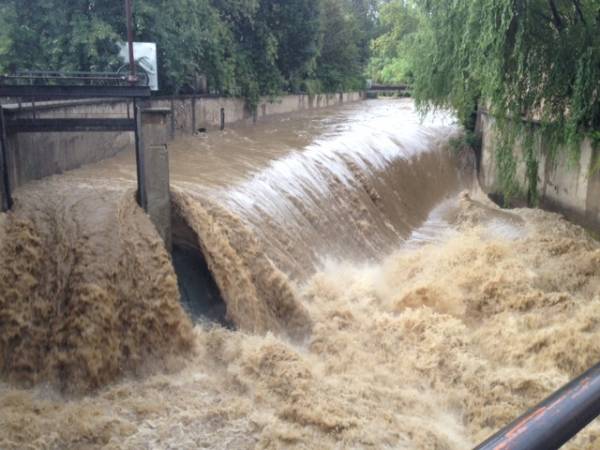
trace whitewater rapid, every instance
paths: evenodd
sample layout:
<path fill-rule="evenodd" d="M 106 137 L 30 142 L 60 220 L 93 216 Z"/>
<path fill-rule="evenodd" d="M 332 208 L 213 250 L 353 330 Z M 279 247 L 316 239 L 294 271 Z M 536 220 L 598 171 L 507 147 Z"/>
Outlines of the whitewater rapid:
<path fill-rule="evenodd" d="M 502 211 L 488 201 L 477 188 L 472 155 L 457 145 L 460 129 L 449 114 L 420 119 L 409 100 L 381 100 L 278 118 L 256 126 L 181 138 L 170 146 L 175 243 L 199 250 L 223 299 L 232 327 L 200 322 L 193 324 L 180 304 L 176 276 L 168 255 L 146 216 L 134 205 L 135 167 L 129 153 L 27 186 L 17 191 L 14 213 L 0 216 L 0 373 L 0 448 L 311 448 L 468 449 L 600 358 L 598 319 L 600 311 L 600 245 L 581 229 L 552 214 L 527 209 Z M 597 448 L 600 427 L 594 423 L 571 444 L 573 448 Z"/>

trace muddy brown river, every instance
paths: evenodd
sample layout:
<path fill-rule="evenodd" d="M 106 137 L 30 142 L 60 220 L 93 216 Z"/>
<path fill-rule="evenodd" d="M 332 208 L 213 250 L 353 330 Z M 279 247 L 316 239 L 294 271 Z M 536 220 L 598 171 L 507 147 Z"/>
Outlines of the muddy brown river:
<path fill-rule="evenodd" d="M 195 316 L 179 294 L 187 288 L 152 225 L 134 201 L 135 165 L 130 153 L 21 187 L 15 194 L 15 210 L 0 217 L 0 449 L 366 449 L 465 449 L 474 445 L 600 359 L 600 245 L 582 229 L 553 214 L 531 209 L 501 210 L 486 199 L 477 186 L 472 155 L 454 143 L 461 131 L 450 114 L 418 117 L 410 100 L 371 100 L 336 108 L 273 118 L 260 124 L 181 138 L 169 145 L 175 245 L 199 256 L 180 259 L 191 283 L 205 277 L 225 315 L 220 322 Z M 569 444 L 569 448 L 600 448 L 600 426 L 594 422 Z M 201 301 L 190 287 L 188 302 Z"/>

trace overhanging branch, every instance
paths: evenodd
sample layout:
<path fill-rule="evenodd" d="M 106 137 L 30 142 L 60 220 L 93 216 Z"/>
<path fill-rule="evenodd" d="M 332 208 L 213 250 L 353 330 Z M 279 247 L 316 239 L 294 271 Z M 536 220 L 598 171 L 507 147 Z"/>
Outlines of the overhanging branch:
<path fill-rule="evenodd" d="M 582 11 L 580 0 L 573 0 L 573 3 L 575 7 L 577 15 L 581 21 L 582 23 L 586 24 L 586 21 Z"/>
<path fill-rule="evenodd" d="M 559 32 L 563 30 L 563 24 L 562 19 L 554 1 L 555 0 L 548 0 L 548 3 L 552 13 L 552 21 L 556 28 Z"/>

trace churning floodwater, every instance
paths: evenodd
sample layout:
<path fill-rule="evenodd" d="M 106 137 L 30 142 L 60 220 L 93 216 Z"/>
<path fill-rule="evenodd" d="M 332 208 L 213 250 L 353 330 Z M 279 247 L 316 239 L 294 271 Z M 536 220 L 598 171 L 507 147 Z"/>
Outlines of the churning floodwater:
<path fill-rule="evenodd" d="M 135 170 L 132 155 L 126 154 L 26 186 L 17 191 L 14 211 L 0 218 L 0 448 L 145 448 L 460 449 L 472 446 L 600 359 L 600 246 L 581 229 L 553 214 L 527 209 L 500 211 L 477 189 L 472 156 L 453 142 L 461 133 L 450 114 L 436 114 L 421 120 L 409 100 L 378 100 L 277 118 L 251 126 L 187 136 L 170 145 L 175 267 L 150 222 L 134 202 Z M 572 448 L 598 448 L 600 427 L 594 423 L 571 444 Z M 196 313 L 214 320 L 191 320 Z"/>

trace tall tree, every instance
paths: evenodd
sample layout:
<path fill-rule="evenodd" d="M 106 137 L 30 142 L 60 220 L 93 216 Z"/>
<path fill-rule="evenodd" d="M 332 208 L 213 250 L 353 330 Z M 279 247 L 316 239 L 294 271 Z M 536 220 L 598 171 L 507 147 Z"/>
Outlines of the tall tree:
<path fill-rule="evenodd" d="M 321 17 L 322 47 L 317 63 L 317 76 L 326 91 L 339 91 L 347 89 L 360 89 L 364 84 L 362 76 L 362 69 L 360 43 L 362 36 L 357 19 L 347 2 L 338 0 L 323 0 L 322 4 L 323 12 Z"/>
<path fill-rule="evenodd" d="M 156 42 L 158 54 L 159 74 L 162 89 L 167 92 L 188 92 L 195 89 L 196 79 L 199 75 L 206 76 L 209 88 L 218 93 L 236 93 L 235 72 L 235 60 L 231 50 L 233 43 L 233 35 L 221 19 L 218 10 L 207 0 L 154 0 L 152 1 L 138 1 L 135 11 L 136 40 Z"/>
<path fill-rule="evenodd" d="M 417 0 L 423 19 L 415 54 L 415 81 L 414 92 L 419 103 L 455 107 L 466 121 L 479 98 L 484 98 L 499 116 L 535 116 L 559 129 L 566 141 L 580 136 L 588 130 L 600 128 L 599 86 L 600 82 L 600 3 L 596 0 L 532 0 L 525 2 L 521 0 L 457 0 L 450 9 L 445 0 Z"/>
<path fill-rule="evenodd" d="M 302 86 L 302 81 L 313 76 L 320 45 L 319 33 L 320 27 L 321 4 L 319 0 L 291 0 L 283 2 L 272 2 L 271 14 L 269 25 L 273 29 L 278 41 L 277 64 L 283 76 L 287 80 L 286 87 L 292 91 L 299 91 Z"/>
<path fill-rule="evenodd" d="M 261 95 L 276 95 L 285 91 L 332 89 L 358 87 L 366 61 L 368 49 L 366 45 L 373 19 L 372 0 L 135 0 L 134 21 L 137 40 L 156 42 L 159 54 L 159 79 L 164 92 L 173 93 L 190 91 L 199 75 L 205 76 L 212 92 L 245 97 L 253 108 Z M 125 24 L 122 0 L 0 0 L 0 24 L 6 24 L 0 31 L 0 52 L 5 70 L 32 69 L 74 71 L 100 71 L 113 70 L 120 65 L 117 44 L 125 39 Z"/>
<path fill-rule="evenodd" d="M 419 19 L 417 10 L 412 2 L 404 0 L 393 0 L 382 6 L 379 12 L 379 36 L 372 41 L 372 55 L 369 66 L 369 75 L 378 82 L 391 84 L 396 83 L 412 83 L 411 49 L 414 45 L 414 39 L 419 27 Z"/>
<path fill-rule="evenodd" d="M 5 66 L 12 69 L 67 70 L 101 70 L 116 60 L 116 44 L 118 37 L 111 24 L 111 10 L 102 3 L 91 0 L 30 0 L 23 2 L 16 0 L 6 0 L 6 6 L 12 10 L 11 20 L 7 22 L 6 32 L 9 42 L 9 47 L 4 56 Z"/>
<path fill-rule="evenodd" d="M 370 48 L 371 42 L 376 36 L 378 32 L 379 6 L 379 0 L 349 0 L 351 9 L 356 18 L 358 24 L 357 45 L 359 49 L 360 61 L 363 66 L 368 63 L 371 55 Z"/>

